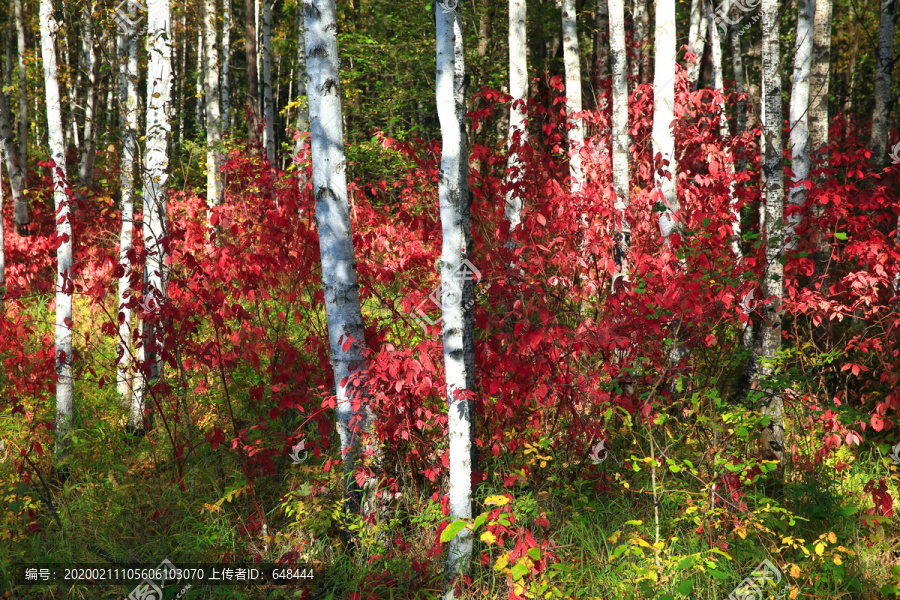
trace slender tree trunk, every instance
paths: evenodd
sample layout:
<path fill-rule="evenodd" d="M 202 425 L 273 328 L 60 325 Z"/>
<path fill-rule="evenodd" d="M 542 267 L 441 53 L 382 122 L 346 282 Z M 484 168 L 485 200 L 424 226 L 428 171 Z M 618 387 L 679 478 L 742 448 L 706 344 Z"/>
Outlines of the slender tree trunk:
<path fill-rule="evenodd" d="M 562 26 L 564 45 L 564 59 L 566 79 L 566 106 L 568 126 L 568 138 L 570 161 L 571 193 L 576 194 L 580 192 L 583 181 L 582 161 L 580 153 L 584 142 L 584 129 L 583 120 L 573 116 L 582 111 L 582 97 L 580 63 L 579 44 L 577 30 L 575 0 L 563 0 L 562 7 Z"/>
<path fill-rule="evenodd" d="M 299 11 L 298 28 L 299 33 L 298 48 L 297 96 L 300 102 L 298 109 L 296 126 L 299 134 L 294 145 L 294 154 L 297 155 L 303 150 L 303 146 L 306 136 L 309 132 L 309 118 L 306 80 L 307 74 L 305 43 L 305 25 L 302 11 Z M 301 168 L 297 170 L 301 184 L 305 183 L 305 170 Z"/>
<path fill-rule="evenodd" d="M 231 54 L 231 39 L 232 19 L 231 0 L 223 0 L 223 6 L 222 60 L 221 98 L 222 112 L 222 132 L 227 134 L 230 130 L 232 125 L 231 104 L 230 74 Z"/>
<path fill-rule="evenodd" d="M 766 174 L 765 199 L 765 269 L 762 289 L 764 300 L 759 309 L 762 322 L 751 360 L 750 381 L 765 392 L 762 411 L 771 421 L 762 434 L 764 452 L 778 460 L 783 460 L 784 434 L 782 399 L 768 389 L 767 379 L 775 372 L 773 362 L 781 346 L 782 326 L 783 265 L 782 260 L 784 233 L 784 181 L 782 147 L 782 124 L 779 22 L 780 23 L 778 0 L 762 0 L 761 11 L 763 41 L 762 48 L 764 90 L 765 94 L 764 135 L 767 139 L 763 167 Z"/>
<path fill-rule="evenodd" d="M 3 203 L 4 199 L 2 177 L 3 149 L 3 145 L 0 143 L 0 319 L 4 316 L 6 288 L 5 269 L 5 240 Z"/>
<path fill-rule="evenodd" d="M 796 210 L 805 206 L 807 195 L 805 184 L 811 168 L 809 123 L 808 116 L 810 105 L 810 77 L 813 52 L 813 21 L 815 13 L 815 0 L 798 0 L 799 7 L 797 26 L 797 37 L 790 105 L 790 140 L 792 156 L 793 186 L 790 191 L 790 202 Z M 802 220 L 802 213 L 794 213 L 788 217 L 785 245 L 786 250 L 796 249 L 798 241 L 796 231 Z"/>
<path fill-rule="evenodd" d="M 257 38 L 254 0 L 244 0 L 245 18 L 245 48 L 247 79 L 246 108 L 248 112 L 248 148 L 251 155 L 255 156 L 260 150 L 260 123 L 257 62 Z"/>
<path fill-rule="evenodd" d="M 19 151 L 13 138 L 11 123 L 12 119 L 9 98 L 5 91 L 0 90 L 0 144 L 2 144 L 6 162 L 14 208 L 14 220 L 17 230 L 20 235 L 24 233 L 24 227 L 29 224 L 28 205 L 23 193 L 24 187 L 24 172 L 20 166 L 26 162 L 16 157 Z M 8 89 L 11 85 L 11 41 L 7 35 L 7 41 L 4 45 L 6 56 L 4 62 L 3 73 L 4 87 Z M 6 35 L 6 30 L 0 33 Z"/>
<path fill-rule="evenodd" d="M 597 74 L 600 79 L 606 79 L 609 75 L 609 59 L 610 55 L 608 34 L 610 30 L 608 8 L 608 0 L 595 0 L 594 16 L 597 30 L 595 37 L 594 59 L 598 69 Z"/>
<path fill-rule="evenodd" d="M 609 0 L 609 26 L 610 54 L 612 73 L 612 151 L 613 185 L 615 193 L 616 227 L 613 252 L 617 273 L 612 282 L 613 288 L 619 279 L 628 281 L 627 255 L 630 248 L 631 229 L 626 212 L 630 203 L 630 193 L 628 112 L 629 96 L 626 72 L 627 62 L 624 21 L 624 0 Z"/>
<path fill-rule="evenodd" d="M 747 89 L 746 80 L 746 76 L 743 64 L 743 54 L 740 29 L 737 25 L 730 26 L 730 35 L 732 54 L 732 62 L 736 87 L 736 91 L 740 94 L 745 94 Z M 746 100 L 742 97 L 737 104 L 736 128 L 738 133 L 746 132 L 747 124 L 747 105 Z M 730 6 L 724 14 L 733 13 L 735 9 Z M 740 169 L 743 170 L 743 164 Z"/>
<path fill-rule="evenodd" d="M 720 136 L 723 141 L 725 161 L 725 169 L 729 176 L 729 202 L 732 224 L 732 239 L 731 243 L 732 251 L 738 261 L 742 258 L 741 242 L 741 224 L 740 215 L 735 194 L 734 174 L 735 170 L 733 157 L 727 141 L 730 137 L 730 133 L 726 109 L 724 102 L 720 112 L 719 129 Z M 720 31 L 712 14 L 707 17 L 711 54 L 713 88 L 724 95 L 724 79 Z M 722 0 L 721 9 L 726 15 L 730 9 L 730 0 Z M 711 5 L 707 10 L 712 13 Z"/>
<path fill-rule="evenodd" d="M 181 40 L 181 49 L 177 60 L 179 75 L 175 80 L 175 106 L 179 107 L 178 114 L 177 133 L 176 138 L 180 143 L 183 142 L 186 133 L 185 124 L 185 116 L 187 112 L 187 99 L 186 87 L 188 84 L 187 70 L 188 66 L 188 46 L 187 42 L 188 36 L 187 27 L 186 6 L 182 6 L 180 22 Z"/>
<path fill-rule="evenodd" d="M 691 85 L 695 87 L 698 78 L 702 59 L 704 39 L 702 23 L 704 15 L 703 12 L 703 0 L 692 0 L 691 4 L 689 28 L 688 45 L 689 51 L 697 55 L 696 62 L 689 63 L 687 68 L 688 74 L 688 80 Z"/>
<path fill-rule="evenodd" d="M 135 430 L 143 430 L 145 414 L 149 425 L 152 408 L 146 401 L 147 394 L 146 385 L 160 376 L 160 361 L 163 345 L 162 327 L 159 326 L 160 310 L 167 300 L 167 284 L 166 251 L 162 240 L 167 234 L 168 151 L 168 134 L 171 128 L 168 118 L 172 82 L 170 8 L 170 0 L 149 0 L 147 4 L 148 14 L 147 29 L 149 52 L 147 71 L 147 101 L 143 188 L 143 225 L 144 245 L 147 254 L 144 272 L 145 286 L 142 304 L 142 325 L 144 336 L 139 355 L 139 375 L 136 379 L 130 426 Z"/>
<path fill-rule="evenodd" d="M 206 130 L 207 152 L 207 204 L 210 210 L 222 203 L 223 183 L 221 173 L 221 152 L 222 136 L 220 128 L 221 124 L 218 53 L 216 18 L 216 0 L 203 0 L 203 20 L 205 47 L 205 64 L 203 69 L 205 77 Z"/>
<path fill-rule="evenodd" d="M 95 122 L 97 118 L 99 64 L 94 36 L 94 13 L 96 9 L 96 0 L 89 5 L 85 4 L 84 11 L 82 47 L 85 71 L 87 75 L 87 88 L 85 92 L 85 117 L 83 133 L 84 143 L 78 171 L 79 184 L 83 189 L 92 186 L 94 166 L 97 148 L 97 126 Z"/>
<path fill-rule="evenodd" d="M 641 80 L 648 75 L 642 73 L 645 57 L 649 62 L 649 41 L 647 38 L 647 27 L 649 23 L 649 16 L 647 6 L 647 0 L 634 0 L 633 25 L 633 39 L 637 52 L 631 64 L 630 74 L 635 78 L 635 83 Z"/>
<path fill-rule="evenodd" d="M 205 57 L 204 44 L 204 28 L 201 24 L 197 29 L 197 64 L 194 99 L 195 98 L 196 131 L 195 132 L 198 136 L 205 127 L 205 117 L 204 74 Z"/>
<path fill-rule="evenodd" d="M 27 163 L 28 111 L 27 93 L 28 89 L 27 82 L 27 71 L 25 59 L 26 47 L 24 8 L 22 0 L 14 0 L 15 24 L 17 34 L 19 105 L 18 141 L 19 145 L 18 153 L 19 166 L 24 172 Z M 16 220 L 17 225 L 28 225 L 26 204 L 25 209 L 25 223 L 20 223 Z"/>
<path fill-rule="evenodd" d="M 875 106 L 873 112 L 871 136 L 869 147 L 872 152 L 872 164 L 877 167 L 883 166 L 886 160 L 888 127 L 891 99 L 891 73 L 893 65 L 893 51 L 894 23 L 896 8 L 896 0 L 881 0 L 880 21 L 876 63 L 875 96 Z"/>
<path fill-rule="evenodd" d="M 310 126 L 313 169 L 313 187 L 316 200 L 316 216 L 322 265 L 322 281 L 330 346 L 330 354 L 335 379 L 337 424 L 344 458 L 344 470 L 347 495 L 344 508 L 354 513 L 361 512 L 362 492 L 354 477 L 360 451 L 360 433 L 368 431 L 372 416 L 365 400 L 365 381 L 355 385 L 351 377 L 364 369 L 366 344 L 360 305 L 355 256 L 352 240 L 350 209 L 347 192 L 338 53 L 336 33 L 336 9 L 334 0 L 306 0 L 304 4 Z M 351 399 L 364 400 L 359 410 L 353 408 Z"/>
<path fill-rule="evenodd" d="M 474 282 L 467 252 L 472 249 L 470 229 L 470 214 L 472 198 L 468 185 L 468 152 L 465 126 L 466 104 L 466 81 L 461 10 L 458 4 L 454 10 L 436 9 L 436 99 L 442 137 L 442 153 L 439 192 L 442 239 L 441 265 L 442 321 L 448 409 L 449 465 L 450 476 L 449 503 L 452 518 L 469 520 L 472 516 L 472 498 L 471 475 L 476 467 L 473 463 L 475 418 L 474 309 Z M 445 568 L 446 588 L 444 599 L 457 598 L 455 587 L 450 584 L 451 579 L 469 572 L 473 541 L 472 530 L 464 529 L 451 541 Z"/>
<path fill-rule="evenodd" d="M 512 97 L 509 122 L 507 169 L 507 179 L 509 186 L 506 196 L 505 217 L 510 227 L 510 234 L 521 222 L 523 200 L 520 191 L 515 188 L 522 180 L 522 162 L 519 157 L 519 149 L 527 143 L 527 130 L 526 126 L 527 110 L 528 85 L 526 0 L 509 0 L 509 69 L 510 77 L 509 92 Z"/>
<path fill-rule="evenodd" d="M 264 132 L 264 144 L 267 158 L 270 165 L 274 167 L 275 161 L 274 108 L 272 89 L 272 61 L 271 40 L 272 18 L 272 0 L 263 0 L 263 24 L 262 28 L 263 62 L 263 80 L 264 114 L 265 127 Z"/>
<path fill-rule="evenodd" d="M 816 0 L 815 5 L 814 26 L 813 57 L 810 80 L 810 95 L 809 122 L 811 141 L 811 148 L 814 153 L 820 151 L 828 142 L 829 114 L 828 108 L 829 90 L 831 37 L 832 23 L 832 0 Z"/>
<path fill-rule="evenodd" d="M 118 322 L 118 352 L 117 387 L 123 407 L 131 414 L 134 377 L 132 363 L 132 318 L 127 296 L 130 290 L 130 276 L 131 262 L 128 257 L 133 245 L 135 181 L 135 166 L 137 162 L 137 151 L 136 136 L 138 129 L 137 86 L 139 78 L 137 48 L 137 36 L 134 26 L 126 22 L 121 24 L 123 32 L 119 37 L 119 93 L 122 109 L 120 113 L 122 145 L 120 152 L 121 190 L 121 222 L 119 260 L 122 270 L 118 283 L 118 312 L 121 316 Z M 137 9 L 136 0 L 128 0 L 128 14 L 136 14 Z"/>
<path fill-rule="evenodd" d="M 671 241 L 670 236 L 677 226 L 679 206 L 676 190 L 676 176 L 677 170 L 673 132 L 675 85 L 674 79 L 676 51 L 675 43 L 676 31 L 675 0 L 657 0 L 656 7 L 654 101 L 652 136 L 654 157 L 661 154 L 662 164 L 655 167 L 655 185 L 659 193 L 659 200 L 666 208 L 659 218 L 659 225 L 667 246 Z M 667 171 L 665 175 L 659 175 L 659 169 Z M 693 32 L 694 37 L 699 36 L 699 32 Z"/>
<path fill-rule="evenodd" d="M 859 16 L 855 16 L 853 20 L 854 26 L 854 30 L 852 34 L 853 43 L 851 49 L 851 53 L 848 70 L 849 70 L 848 77 L 849 82 L 847 92 L 843 104 L 843 111 L 849 120 L 854 109 L 854 100 L 856 67 L 859 50 L 859 40 L 862 35 Z M 867 8 L 867 0 L 863 0 L 863 4 L 861 14 L 866 14 Z M 853 118 L 853 122 L 855 125 L 859 119 Z"/>
<path fill-rule="evenodd" d="M 53 193 L 57 219 L 56 234 L 60 241 L 57 252 L 55 347 L 57 384 L 56 391 L 55 453 L 60 461 L 65 459 L 69 443 L 73 414 L 74 387 L 73 370 L 73 326 L 72 297 L 74 282 L 72 278 L 73 256 L 73 232 L 70 217 L 70 203 L 67 193 L 67 182 L 64 140 L 56 56 L 56 40 L 59 27 L 51 0 L 40 0 L 39 17 L 46 106 L 52 168 Z"/>

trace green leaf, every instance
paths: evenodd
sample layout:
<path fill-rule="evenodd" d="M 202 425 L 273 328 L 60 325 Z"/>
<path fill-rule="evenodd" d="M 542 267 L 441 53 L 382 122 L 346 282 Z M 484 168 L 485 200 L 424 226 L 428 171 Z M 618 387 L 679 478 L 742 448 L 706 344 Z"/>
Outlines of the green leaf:
<path fill-rule="evenodd" d="M 473 527 L 474 529 L 478 529 L 480 527 L 486 522 L 487 518 L 487 513 L 482 513 L 484 514 L 481 514 L 475 519 Z"/>
<path fill-rule="evenodd" d="M 517 581 L 523 577 L 528 572 L 528 568 L 522 561 L 518 562 L 512 567 L 511 572 L 514 581 Z"/>
<path fill-rule="evenodd" d="M 676 585 L 676 590 L 679 594 L 684 595 L 688 595 L 692 591 L 693 587 L 693 582 L 688 579 L 683 581 L 677 586 Z"/>
<path fill-rule="evenodd" d="M 540 560 L 541 556 L 540 549 L 535 547 L 531 547 L 526 553 L 526 555 L 534 560 Z"/>
<path fill-rule="evenodd" d="M 846 232 L 836 232 L 835 234 L 835 238 L 840 241 L 845 241 L 849 238 Z"/>
<path fill-rule="evenodd" d="M 455 538 L 459 532 L 467 526 L 467 521 L 460 520 L 452 523 L 445 528 L 441 534 L 440 539 L 442 543 L 448 542 Z"/>

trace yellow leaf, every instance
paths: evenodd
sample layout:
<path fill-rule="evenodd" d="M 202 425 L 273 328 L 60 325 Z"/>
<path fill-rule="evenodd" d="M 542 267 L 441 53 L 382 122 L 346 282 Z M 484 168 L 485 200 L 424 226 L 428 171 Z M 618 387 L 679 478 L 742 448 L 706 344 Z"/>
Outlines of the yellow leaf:
<path fill-rule="evenodd" d="M 833 562 L 837 565 L 841 565 L 842 564 L 842 560 L 840 556 L 836 555 L 832 557 Z"/>
<path fill-rule="evenodd" d="M 815 549 L 816 554 L 821 556 L 823 553 L 825 547 L 823 543 L 820 543 L 816 544 Z"/>
<path fill-rule="evenodd" d="M 789 595 L 790 600 L 794 600 L 796 599 L 798 595 L 799 589 L 792 589 Z"/>
<path fill-rule="evenodd" d="M 735 530 L 737 534 L 742 538 L 740 539 L 746 539 L 747 533 L 745 528 L 744 527 L 740 527 Z"/>
<path fill-rule="evenodd" d="M 803 551 L 806 556 L 809 556 L 809 551 L 805 546 L 801 546 L 798 548 Z"/>
<path fill-rule="evenodd" d="M 608 543 L 616 543 L 618 540 L 622 532 L 620 531 L 616 531 L 607 539 Z"/>
<path fill-rule="evenodd" d="M 508 497 L 500 495 L 494 495 L 486 498 L 485 501 L 485 505 L 491 505 L 502 506 L 508 504 L 510 500 Z"/>
<path fill-rule="evenodd" d="M 786 545 L 791 543 L 793 539 L 791 536 L 787 536 L 782 539 L 782 544 Z"/>
<path fill-rule="evenodd" d="M 827 538 L 829 542 L 833 544 L 836 543 L 836 536 L 833 532 L 829 532 Z"/>
<path fill-rule="evenodd" d="M 790 568 L 790 575 L 795 578 L 799 577 L 801 572 L 799 567 L 795 564 L 792 564 Z"/>
<path fill-rule="evenodd" d="M 492 532 L 486 531 L 480 536 L 480 540 L 489 544 L 491 544 L 495 542 L 497 538 Z"/>
<path fill-rule="evenodd" d="M 507 555 L 504 554 L 499 557 L 495 563 L 493 569 L 496 571 L 500 571 L 504 569 L 508 564 L 508 560 Z"/>

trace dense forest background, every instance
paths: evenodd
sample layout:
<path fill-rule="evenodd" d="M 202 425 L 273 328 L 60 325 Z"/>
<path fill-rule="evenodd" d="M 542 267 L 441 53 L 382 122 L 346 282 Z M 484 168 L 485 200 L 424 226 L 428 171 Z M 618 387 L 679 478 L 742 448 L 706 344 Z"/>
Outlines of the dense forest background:
<path fill-rule="evenodd" d="M 900 594 L 900 536 L 894 512 L 900 490 L 900 147 L 895 0 L 690 0 L 486 0 L 423 2 L 304 0 L 11 0 L 0 5 L 0 589 L 4 598 L 299 598 L 305 600 L 699 598 L 892 598 Z M 197 576 L 155 577 L 151 570 L 113 582 L 41 580 L 39 568 L 269 565 L 289 580 L 215 585 Z"/>

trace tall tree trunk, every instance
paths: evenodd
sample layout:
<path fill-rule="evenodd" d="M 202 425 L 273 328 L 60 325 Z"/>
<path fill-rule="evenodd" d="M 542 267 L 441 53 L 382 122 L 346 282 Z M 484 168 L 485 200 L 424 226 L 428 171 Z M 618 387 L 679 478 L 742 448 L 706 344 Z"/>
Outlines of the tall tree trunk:
<path fill-rule="evenodd" d="M 472 249 L 470 226 L 471 195 L 468 184 L 468 152 L 465 126 L 466 106 L 466 81 L 461 10 L 458 4 L 451 10 L 436 8 L 436 100 L 442 138 L 442 152 L 439 194 L 442 235 L 441 267 L 442 321 L 448 412 L 449 462 L 449 508 L 454 519 L 470 519 L 472 515 L 472 481 L 475 425 L 474 302 L 474 283 L 467 253 Z M 463 529 L 450 543 L 445 572 L 447 587 L 444 598 L 451 599 L 458 597 L 449 580 L 459 575 L 468 573 L 473 544 L 472 530 Z"/>
<path fill-rule="evenodd" d="M 223 0 L 223 6 L 222 60 L 221 98 L 222 114 L 222 127 L 223 133 L 227 133 L 231 130 L 232 120 L 230 78 L 231 52 L 231 40 L 232 18 L 231 0 Z"/>
<path fill-rule="evenodd" d="M 309 132 L 309 118 L 307 92 L 307 71 L 305 45 L 305 25 L 302 10 L 298 16 L 298 28 L 299 32 L 298 49 L 297 96 L 300 102 L 298 109 L 296 126 L 299 134 L 294 145 L 294 154 L 298 155 L 302 150 L 306 136 Z M 298 169 L 298 173 L 301 183 L 305 183 L 305 169 Z"/>
<path fill-rule="evenodd" d="M 263 0 L 263 24 L 262 28 L 263 62 L 263 90 L 265 127 L 264 132 L 264 141 L 266 156 L 271 166 L 275 166 L 275 154 L 274 107 L 272 89 L 272 61 L 271 40 L 272 18 L 272 0 Z"/>
<path fill-rule="evenodd" d="M 514 188 L 522 181 L 522 162 L 519 157 L 519 151 L 527 142 L 527 130 L 525 124 L 527 113 L 526 105 L 528 93 L 527 35 L 526 0 L 509 0 L 509 31 L 508 35 L 510 84 L 509 91 L 511 97 L 508 140 L 507 177 L 509 188 L 506 195 L 505 217 L 509 224 L 511 233 L 521 222 L 523 199 L 519 190 Z"/>
<path fill-rule="evenodd" d="M 146 260 L 144 271 L 145 285 L 142 306 L 143 313 L 142 326 L 144 338 L 139 353 L 139 375 L 136 379 L 130 426 L 136 431 L 144 428 L 144 416 L 152 415 L 152 406 L 148 406 L 146 384 L 160 376 L 160 360 L 163 344 L 162 327 L 159 326 L 160 310 L 167 300 L 167 275 L 165 246 L 162 242 L 167 233 L 168 151 L 168 134 L 171 128 L 168 118 L 172 80 L 171 53 L 170 0 L 149 0 L 147 4 L 148 14 L 147 30 L 149 51 L 147 71 L 147 112 L 146 121 L 143 187 L 143 231 Z"/>
<path fill-rule="evenodd" d="M 257 62 L 257 37 L 255 21 L 255 7 L 254 0 L 244 0 L 245 46 L 247 80 L 246 107 L 248 114 L 248 150 L 252 156 L 258 155 L 260 147 L 260 123 Z"/>
<path fill-rule="evenodd" d="M 689 50 L 696 55 L 696 61 L 687 65 L 688 80 L 691 85 L 696 87 L 703 55 L 705 41 L 703 23 L 705 16 L 702 5 L 704 0 L 692 0 L 690 14 L 688 45 Z"/>
<path fill-rule="evenodd" d="M 810 94 L 809 123 L 812 153 L 819 152 L 828 142 L 829 114 L 828 108 L 830 69 L 830 59 L 833 0 L 816 0 L 815 4 L 813 45 L 813 57 L 810 80 Z"/>
<path fill-rule="evenodd" d="M 810 106 L 810 77 L 813 52 L 813 21 L 815 13 L 815 0 L 798 0 L 797 39 L 789 113 L 790 123 L 790 140 L 792 157 L 793 185 L 790 191 L 790 202 L 796 210 L 805 206 L 807 191 L 804 184 L 808 177 L 811 166 L 810 149 L 810 138 L 808 114 Z M 796 249 L 798 241 L 796 231 L 802 220 L 802 213 L 794 213 L 788 217 L 785 245 L 786 250 Z"/>
<path fill-rule="evenodd" d="M 580 192 L 583 181 L 582 159 L 580 154 L 584 141 L 584 129 L 583 120 L 574 116 L 582 110 L 582 98 L 579 43 L 577 31 L 575 0 L 562 0 L 562 26 L 564 45 L 564 60 L 566 80 L 566 106 L 568 126 L 567 130 L 570 160 L 571 191 L 574 195 Z"/>
<path fill-rule="evenodd" d="M 849 120 L 854 109 L 855 81 L 856 69 L 859 47 L 859 40 L 862 34 L 858 13 L 853 20 L 854 25 L 854 29 L 851 35 L 853 40 L 850 59 L 848 67 L 848 78 L 849 82 L 847 88 L 846 95 L 843 100 L 843 111 Z M 868 1 L 863 0 L 863 6 L 860 14 L 866 14 Z M 857 124 L 858 118 L 852 118 L 853 123 Z"/>
<path fill-rule="evenodd" d="M 27 71 L 25 59 L 26 47 L 24 8 L 22 0 L 14 0 L 15 22 L 17 36 L 19 107 L 18 140 L 19 146 L 17 155 L 19 166 L 23 172 L 27 169 L 28 105 L 27 98 Z M 27 203 L 24 207 L 24 222 L 19 222 L 19 209 L 16 205 L 16 226 L 23 226 L 28 224 Z"/>
<path fill-rule="evenodd" d="M 121 193 L 121 219 L 119 260 L 122 270 L 118 283 L 118 313 L 123 317 L 119 320 L 118 333 L 117 387 L 123 407 L 131 414 L 134 377 L 132 362 L 132 317 L 127 296 L 130 289 L 129 273 L 131 266 L 128 256 L 133 244 L 135 183 L 135 166 L 137 162 L 138 100 L 138 40 L 134 25 L 124 21 L 120 26 L 124 29 L 119 37 L 119 95 L 122 107 L 120 114 L 120 123 L 122 142 L 120 153 Z M 128 13 L 134 15 L 137 11 L 137 0 L 128 0 Z"/>
<path fill-rule="evenodd" d="M 39 18 L 46 107 L 52 168 L 53 193 L 57 219 L 56 234 L 60 241 L 57 253 L 55 345 L 57 386 L 56 390 L 55 452 L 60 461 L 65 459 L 69 443 L 73 414 L 74 385 L 73 372 L 73 326 L 72 297 L 74 282 L 72 278 L 73 256 L 73 232 L 70 217 L 70 202 L 68 197 L 64 139 L 56 55 L 56 40 L 59 27 L 51 0 L 40 0 Z"/>
<path fill-rule="evenodd" d="M 203 69 L 205 76 L 206 132 L 207 150 L 207 204 L 210 209 L 221 204 L 223 187 L 221 172 L 221 151 L 222 137 L 220 127 L 221 122 L 219 76 L 217 32 L 216 21 L 216 0 L 203 0 L 203 22 L 205 46 L 205 64 Z"/>
<path fill-rule="evenodd" d="M 609 44 L 609 28 L 608 0 L 595 0 L 594 14 L 596 30 L 594 41 L 594 59 L 597 66 L 597 75 L 601 80 L 606 79 L 609 75 L 609 59 L 610 55 Z"/>
<path fill-rule="evenodd" d="M 305 0 L 303 6 L 305 17 L 305 46 L 307 54 L 308 92 L 313 172 L 313 187 L 316 200 L 316 217 L 322 266 L 322 281 L 330 346 L 330 354 L 335 379 L 337 424 L 343 454 L 346 491 L 345 508 L 354 513 L 360 513 L 363 493 L 354 476 L 360 452 L 360 432 L 368 431 L 372 416 L 365 400 L 365 383 L 354 384 L 351 377 L 364 369 L 366 344 L 361 310 L 347 189 L 336 24 L 335 0 Z M 363 400 L 359 410 L 353 408 L 351 399 Z"/>
<path fill-rule="evenodd" d="M 634 0 L 633 23 L 633 40 L 636 47 L 636 54 L 631 64 L 630 74 L 635 78 L 635 84 L 648 75 L 642 72 L 645 56 L 649 62 L 649 52 L 647 34 L 647 27 L 649 23 L 649 16 L 647 6 L 647 0 Z"/>
<path fill-rule="evenodd" d="M 83 133 L 84 143 L 78 171 L 79 184 L 83 189 L 92 186 L 94 166 L 97 148 L 97 116 L 99 64 L 94 36 L 94 12 L 96 8 L 96 0 L 92 0 L 91 5 L 85 4 L 84 9 L 82 48 L 85 71 L 87 75 L 87 86 L 85 92 L 85 116 Z"/>
<path fill-rule="evenodd" d="M 676 32 L 675 0 L 657 0 L 656 5 L 654 100 L 653 127 L 652 125 L 653 156 L 661 155 L 662 164 L 654 166 L 655 184 L 658 191 L 660 201 L 666 209 L 659 217 L 659 225 L 666 244 L 670 244 L 670 236 L 677 226 L 679 206 L 676 190 L 676 176 L 677 170 L 673 132 L 675 87 L 674 82 L 676 50 L 675 44 Z M 667 171 L 665 175 L 659 175 L 659 169 Z M 693 36 L 699 36 L 699 32 L 693 32 Z"/>
<path fill-rule="evenodd" d="M 750 377 L 756 388 L 764 390 L 762 413 L 771 418 L 762 435 L 763 448 L 767 457 L 782 461 L 784 452 L 783 400 L 769 389 L 767 380 L 774 371 L 773 362 L 781 346 L 782 326 L 783 265 L 781 261 L 784 235 L 784 181 L 782 147 L 782 130 L 783 122 L 781 102 L 780 44 L 779 33 L 780 18 L 778 0 L 761 0 L 763 78 L 765 98 L 764 129 L 766 144 L 763 167 L 766 174 L 765 197 L 765 269 L 762 287 L 764 299 L 759 309 L 762 322 L 751 360 Z"/>
<path fill-rule="evenodd" d="M 24 188 L 24 172 L 21 166 L 26 162 L 18 158 L 20 148 L 16 146 L 11 127 L 12 118 L 9 98 L 4 90 L 0 90 L 0 140 L 2 144 L 6 162 L 14 208 L 14 220 L 17 230 L 21 236 L 24 232 L 24 227 L 29 224 L 28 205 L 23 192 Z M 5 89 L 11 87 L 11 42 L 6 31 L 0 31 L 7 39 L 4 45 L 6 55 L 3 68 L 3 79 Z"/>
<path fill-rule="evenodd" d="M 730 178 L 729 187 L 729 205 L 731 213 L 732 227 L 731 245 L 733 253 L 738 261 L 742 258 L 741 242 L 741 228 L 740 213 L 737 206 L 737 199 L 735 195 L 734 171 L 734 163 L 731 149 L 726 142 L 730 137 L 730 133 L 726 108 L 724 102 L 720 112 L 719 131 L 723 144 L 725 168 Z M 713 87 L 725 96 L 724 79 L 720 30 L 712 14 L 712 8 L 708 5 L 709 14 L 707 20 L 710 43 Z M 724 0 L 721 5 L 721 9 L 726 15 L 730 9 L 730 0 Z"/>
<path fill-rule="evenodd" d="M 896 0 L 881 0 L 880 21 L 876 65 L 875 96 L 875 104 L 873 112 L 871 136 L 869 147 L 872 152 L 872 164 L 877 167 L 883 166 L 886 160 L 889 112 L 890 104 L 891 73 L 893 65 L 893 51 L 894 21 L 896 9 Z"/>
<path fill-rule="evenodd" d="M 204 46 L 204 28 L 202 25 L 202 14 L 200 23 L 197 29 L 197 63 L 194 98 L 195 100 L 196 129 L 195 134 L 198 136 L 205 127 L 205 115 L 204 76 L 205 55 Z"/>
<path fill-rule="evenodd" d="M 743 54 L 740 28 L 735 24 L 730 27 L 730 37 L 732 53 L 732 60 L 734 79 L 736 86 L 736 91 L 740 94 L 745 94 L 747 90 L 745 70 L 743 64 Z M 747 105 L 746 100 L 742 97 L 737 104 L 736 129 L 737 133 L 741 133 L 747 130 Z M 737 9 L 730 5 L 724 14 L 728 15 Z M 743 170 L 743 164 L 740 169 Z"/>
<path fill-rule="evenodd" d="M 619 279 L 628 281 L 627 262 L 627 255 L 630 248 L 631 229 L 626 212 L 630 202 L 630 193 L 628 112 L 629 96 L 626 72 L 627 64 L 624 19 L 624 0 L 609 0 L 609 32 L 612 75 L 612 152 L 613 184 L 615 194 L 616 224 L 613 253 L 617 271 L 612 283 L 614 288 Z"/>
<path fill-rule="evenodd" d="M 0 318 L 4 317 L 4 305 L 6 290 L 5 267 L 5 240 L 3 203 L 4 199 L 2 177 L 3 149 L 3 145 L 0 143 Z"/>

